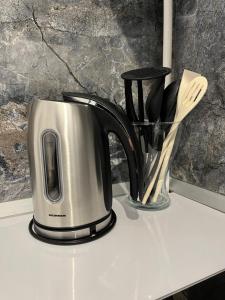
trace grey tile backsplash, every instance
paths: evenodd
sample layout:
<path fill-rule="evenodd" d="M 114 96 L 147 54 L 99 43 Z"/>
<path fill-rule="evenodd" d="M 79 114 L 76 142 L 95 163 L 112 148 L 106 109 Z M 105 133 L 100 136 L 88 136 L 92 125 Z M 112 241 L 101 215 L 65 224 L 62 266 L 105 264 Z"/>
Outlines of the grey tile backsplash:
<path fill-rule="evenodd" d="M 176 75 L 180 76 L 184 68 L 199 72 L 208 78 L 209 86 L 207 94 L 200 105 L 191 113 L 184 123 L 183 132 L 180 146 L 176 156 L 172 171 L 172 176 L 187 182 L 225 195 L 225 50 L 224 46 L 225 40 L 224 26 L 225 22 L 225 5 L 223 0 L 212 1 L 210 0 L 189 0 L 187 1 L 176 1 L 176 9 L 174 49 L 174 66 Z"/>
<path fill-rule="evenodd" d="M 124 1 L 116 0 L 82 0 L 76 1 L 54 0 L 46 1 L 11 0 L 1 3 L 0 23 L 1 27 L 0 34 L 0 202 L 8 201 L 31 196 L 26 138 L 27 134 L 27 107 L 29 102 L 37 98 L 53 99 L 61 97 L 61 91 L 88 91 L 110 99 L 114 98 L 123 105 L 124 101 L 123 82 L 120 78 L 120 74 L 127 70 L 141 66 L 160 65 L 162 52 L 162 1 L 148 0 L 128 0 Z M 113 182 L 128 180 L 126 160 L 122 148 L 112 135 L 111 139 L 111 149 L 113 176 Z"/>
<path fill-rule="evenodd" d="M 60 98 L 62 91 L 88 91 L 124 104 L 123 82 L 120 78 L 120 74 L 127 70 L 141 66 L 154 66 L 161 65 L 162 49 L 162 1 L 150 0 L 128 0 L 124 1 L 94 0 L 67 1 L 63 0 L 37 1 L 21 1 L 11 0 L 2 4 L 0 18 L 1 29 L 0 34 L 0 202 L 23 198 L 31 196 L 26 136 L 27 132 L 27 104 L 37 98 Z M 183 69 L 185 68 L 204 74 L 209 80 L 208 92 L 201 104 L 194 110 L 184 123 L 181 141 L 172 169 L 171 176 L 225 195 L 225 51 L 224 47 L 225 39 L 224 27 L 225 19 L 225 5 L 223 0 L 214 1 L 206 0 L 175 0 L 174 33 L 174 69 L 175 77 L 180 78 Z M 125 155 L 120 145 L 114 136 L 110 136 L 113 177 L 113 182 L 128 181 L 128 173 Z"/>

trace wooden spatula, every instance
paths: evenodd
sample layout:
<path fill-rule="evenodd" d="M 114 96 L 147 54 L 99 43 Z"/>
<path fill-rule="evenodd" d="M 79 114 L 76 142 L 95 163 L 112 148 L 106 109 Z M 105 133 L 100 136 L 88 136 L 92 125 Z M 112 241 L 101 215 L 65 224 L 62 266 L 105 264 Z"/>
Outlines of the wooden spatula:
<path fill-rule="evenodd" d="M 199 76 L 192 80 L 186 87 L 182 87 L 179 91 L 177 104 L 177 108 L 173 126 L 172 126 L 170 131 L 164 142 L 160 158 L 157 169 L 151 182 L 143 198 L 142 203 L 145 205 L 150 195 L 156 179 L 160 170 L 160 174 L 157 185 L 152 202 L 156 202 L 159 194 L 161 190 L 162 186 L 167 170 L 167 168 L 172 151 L 176 136 L 179 124 L 197 105 L 201 100 L 206 92 L 208 84 L 207 80 L 204 76 Z"/>

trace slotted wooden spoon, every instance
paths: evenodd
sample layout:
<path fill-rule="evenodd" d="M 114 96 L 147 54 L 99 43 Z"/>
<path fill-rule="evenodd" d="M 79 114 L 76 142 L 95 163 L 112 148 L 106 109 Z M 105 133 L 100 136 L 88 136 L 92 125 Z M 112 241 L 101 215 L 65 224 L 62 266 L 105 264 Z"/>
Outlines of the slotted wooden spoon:
<path fill-rule="evenodd" d="M 160 171 L 160 173 L 156 189 L 153 197 L 151 202 L 156 202 L 159 194 L 161 190 L 165 175 L 166 177 L 167 168 L 172 151 L 176 136 L 179 124 L 197 105 L 201 100 L 206 92 L 208 84 L 207 80 L 204 76 L 200 76 L 195 78 L 184 88 L 184 87 L 179 91 L 177 104 L 177 108 L 173 125 L 172 125 L 171 129 L 164 142 L 159 162 L 157 168 L 153 177 L 147 189 L 142 201 L 143 204 L 146 204 L 150 195 L 154 185 Z"/>

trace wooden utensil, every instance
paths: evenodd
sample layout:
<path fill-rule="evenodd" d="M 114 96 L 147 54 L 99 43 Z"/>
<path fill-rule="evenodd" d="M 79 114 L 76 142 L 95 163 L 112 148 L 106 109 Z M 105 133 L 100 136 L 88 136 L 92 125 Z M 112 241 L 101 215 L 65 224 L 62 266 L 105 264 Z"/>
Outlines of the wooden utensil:
<path fill-rule="evenodd" d="M 182 76 L 181 82 L 180 84 L 179 93 L 181 92 L 184 92 L 188 84 L 195 78 L 201 76 L 201 74 L 185 69 L 184 70 Z M 179 94 L 178 95 L 179 98 Z"/>
<path fill-rule="evenodd" d="M 165 175 L 166 175 L 167 168 L 172 151 L 176 136 L 179 124 L 197 105 L 203 97 L 207 89 L 208 83 L 206 77 L 200 76 L 193 79 L 185 88 L 184 86 L 179 90 L 176 113 L 173 126 L 172 126 L 170 131 L 164 142 L 160 158 L 157 169 L 151 182 L 143 198 L 142 203 L 146 204 L 148 199 L 150 195 L 156 179 L 160 170 L 160 175 L 154 196 L 151 202 L 156 202 L 159 194 L 161 190 Z"/>

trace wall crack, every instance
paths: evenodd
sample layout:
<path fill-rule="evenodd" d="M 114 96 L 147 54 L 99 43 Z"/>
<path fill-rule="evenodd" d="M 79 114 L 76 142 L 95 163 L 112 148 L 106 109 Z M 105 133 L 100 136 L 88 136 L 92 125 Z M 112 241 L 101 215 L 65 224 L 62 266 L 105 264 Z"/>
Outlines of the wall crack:
<path fill-rule="evenodd" d="M 34 9 L 32 9 L 32 15 L 33 21 L 35 25 L 39 31 L 41 35 L 42 41 L 53 54 L 62 62 L 68 71 L 68 72 L 75 82 L 76 83 L 84 90 L 86 91 L 84 92 L 90 93 L 90 92 L 78 79 L 74 74 L 67 62 L 58 54 L 54 48 L 50 45 L 49 44 L 45 38 L 43 31 L 36 18 Z"/>

